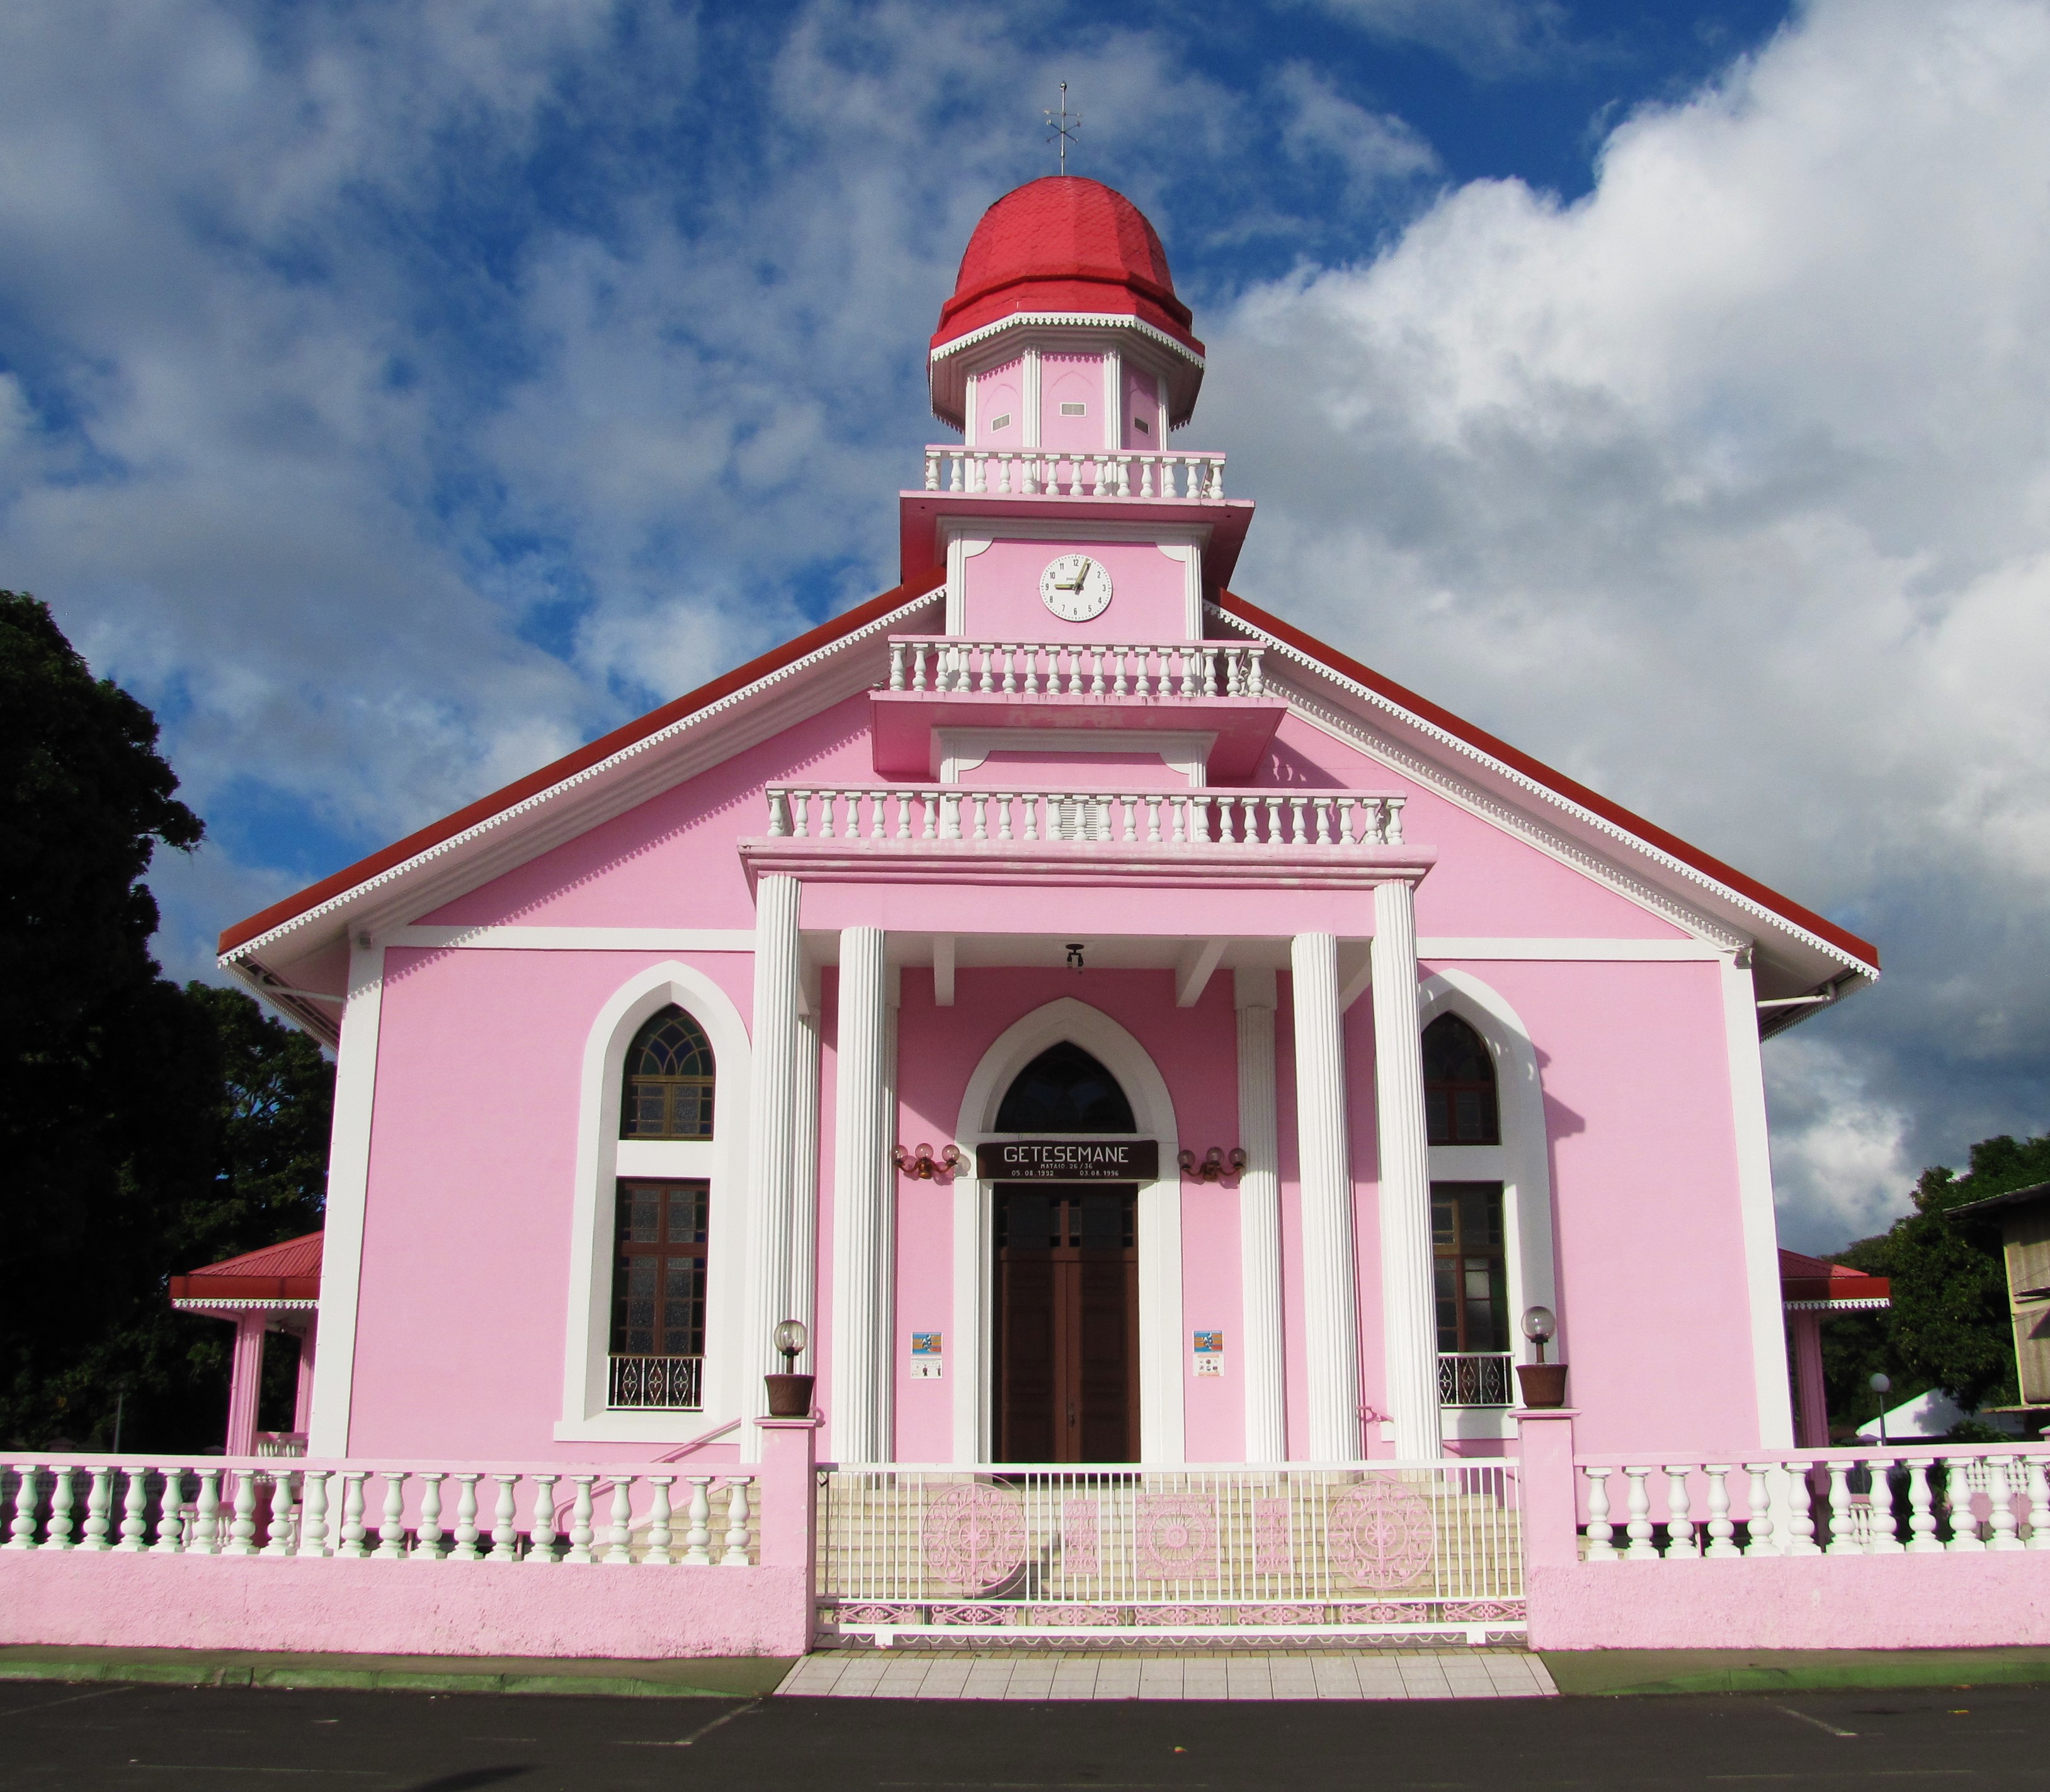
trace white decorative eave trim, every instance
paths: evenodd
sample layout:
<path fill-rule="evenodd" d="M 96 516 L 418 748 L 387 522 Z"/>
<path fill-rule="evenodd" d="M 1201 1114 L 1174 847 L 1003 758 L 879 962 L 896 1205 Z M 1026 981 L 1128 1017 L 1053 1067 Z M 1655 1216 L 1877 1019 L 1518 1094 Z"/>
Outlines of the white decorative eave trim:
<path fill-rule="evenodd" d="M 1542 801 L 1575 820 L 1764 922 L 1775 931 L 1793 937 L 1871 981 L 1877 981 L 1880 970 L 1767 906 L 1502 761 L 1457 735 L 1214 603 L 1206 603 L 1206 612 L 1218 620 L 1265 644 L 1270 652 L 1328 680 L 1353 696 Z M 1425 777 L 1433 775 L 1426 762 L 1414 762 L 1385 743 L 1375 743 Z M 1303 702 L 1300 694 L 1284 691 L 1294 701 Z M 1726 932 L 1710 925 L 1709 932 Z M 1467 792 L 1468 801 L 1479 794 Z"/>
<path fill-rule="evenodd" d="M 1788 1312 L 1846 1312 L 1890 1309 L 1890 1299 L 1887 1297 L 1859 1297 L 1831 1300 L 1791 1300 L 1783 1302 L 1783 1308 Z"/>
<path fill-rule="evenodd" d="M 234 971 L 241 961 L 360 900 L 365 894 L 394 884 L 420 869 L 698 728 L 719 719 L 777 684 L 787 682 L 855 645 L 887 633 L 910 617 L 945 597 L 945 586 L 938 586 L 723 697 L 621 749 L 617 752 L 331 897 L 218 957 L 223 969 Z"/>
<path fill-rule="evenodd" d="M 175 1297 L 170 1303 L 175 1310 L 202 1314 L 262 1311 L 282 1312 L 318 1311 L 319 1303 L 318 1299 L 279 1298 L 199 1298 Z"/>
<path fill-rule="evenodd" d="M 1157 326 L 1128 314 L 1027 312 L 1013 314 L 979 327 L 929 352 L 931 363 L 953 356 L 1010 329 L 1028 327 L 1128 328 L 1201 370 L 1206 366 L 1206 357 Z"/>

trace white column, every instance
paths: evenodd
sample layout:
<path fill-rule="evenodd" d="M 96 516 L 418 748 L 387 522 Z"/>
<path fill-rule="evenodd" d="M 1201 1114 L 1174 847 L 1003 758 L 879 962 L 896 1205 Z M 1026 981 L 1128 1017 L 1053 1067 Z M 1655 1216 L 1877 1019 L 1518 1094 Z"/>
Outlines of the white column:
<path fill-rule="evenodd" d="M 766 1406 L 761 1376 L 781 1368 L 772 1341 L 774 1326 L 787 1316 L 800 1139 L 799 882 L 789 876 L 764 875 L 758 879 L 748 1205 L 749 1299 L 742 1357 L 742 1411 L 760 1415 Z M 742 1428 L 743 1453 L 758 1448 L 759 1432 L 752 1425 Z"/>
<path fill-rule="evenodd" d="M 797 1075 L 793 1120 L 794 1165 L 792 1216 L 783 1317 L 798 1319 L 810 1330 L 815 1325 L 817 1278 L 817 1222 L 820 1181 L 818 1146 L 821 1035 L 818 1005 L 815 997 L 798 1015 Z M 809 1348 L 793 1365 L 801 1373 L 813 1369 L 813 1351 Z M 784 1366 L 779 1354 L 776 1367 Z"/>
<path fill-rule="evenodd" d="M 1358 1405 L 1358 1348 L 1353 1206 L 1335 935 L 1315 933 L 1296 936 L 1291 944 L 1295 1022 L 1297 1124 L 1303 1228 L 1309 1454 L 1314 1460 L 1351 1460 L 1362 1455 Z"/>
<path fill-rule="evenodd" d="M 1237 1019 L 1240 1145 L 1248 1155 L 1238 1192 L 1241 1252 L 1241 1316 L 1237 1354 L 1243 1380 L 1246 1457 L 1252 1463 L 1278 1462 L 1287 1456 L 1275 1041 L 1276 995 L 1275 972 L 1265 968 L 1239 970 L 1234 974 Z"/>
<path fill-rule="evenodd" d="M 1428 1151 L 1424 1106 L 1413 893 L 1406 882 L 1393 881 L 1377 886 L 1372 960 L 1380 1186 L 1378 1199 L 1387 1408 L 1394 1426 L 1397 1455 L 1405 1459 L 1432 1459 L 1441 1454 Z"/>
<path fill-rule="evenodd" d="M 836 1108 L 834 1342 L 831 1410 L 835 1456 L 844 1462 L 867 1463 L 888 1460 L 894 1276 L 893 1174 L 885 1132 L 884 1102 L 890 1028 L 886 991 L 885 933 L 879 928 L 854 926 L 840 933 Z"/>

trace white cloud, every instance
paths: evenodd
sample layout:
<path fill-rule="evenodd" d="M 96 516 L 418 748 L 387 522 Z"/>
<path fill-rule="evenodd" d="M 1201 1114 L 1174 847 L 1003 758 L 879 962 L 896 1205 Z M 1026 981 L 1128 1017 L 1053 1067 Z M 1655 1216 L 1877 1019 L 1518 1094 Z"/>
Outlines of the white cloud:
<path fill-rule="evenodd" d="M 1792 1039 L 1767 1051 L 1777 1085 L 1806 1082 L 1800 1139 L 1790 1147 L 1805 1218 L 1871 1212 L 1869 1194 L 1831 1195 L 1830 1153 L 1855 1190 L 1892 1164 L 1959 1158 L 1975 1127 L 2041 1128 L 2050 1117 L 2050 964 L 2026 945 L 2050 910 L 2050 10 L 2008 0 L 1829 0 L 1707 92 L 1631 118 L 1606 143 L 1593 192 L 1571 206 L 1514 182 L 1474 182 L 1447 195 L 1371 264 L 1298 277 L 1251 294 L 1214 341 L 1205 432 L 1231 444 L 1241 489 L 1264 505 L 1239 580 L 1388 670 L 1808 902 L 1876 934 L 1894 968 L 1886 993 L 1810 1023 L 1851 1066 L 1833 1081 L 1782 1067 L 1803 1061 Z"/>
<path fill-rule="evenodd" d="M 1882 1230 L 1902 1209 L 1918 1169 L 1908 1153 L 1912 1119 L 1903 1105 L 1874 1095 L 1861 1073 L 1835 1042 L 1796 1033 L 1775 1043 L 1771 1128 L 1773 1171 L 1782 1216 L 1781 1242 L 1797 1249 L 1828 1251 Z"/>
<path fill-rule="evenodd" d="M 1528 73 L 1567 54 L 1567 10 L 1556 0 L 1308 0 L 1320 10 L 1378 38 L 1390 42 L 1413 44 L 1443 53 L 1471 74 L 1484 78 Z"/>

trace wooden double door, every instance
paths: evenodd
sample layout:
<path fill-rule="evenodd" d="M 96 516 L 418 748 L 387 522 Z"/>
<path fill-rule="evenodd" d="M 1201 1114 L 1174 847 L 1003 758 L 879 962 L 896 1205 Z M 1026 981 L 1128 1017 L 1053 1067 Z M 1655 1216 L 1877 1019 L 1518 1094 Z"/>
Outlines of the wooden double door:
<path fill-rule="evenodd" d="M 1136 1461 L 1140 1437 L 1136 1184 L 997 1184 L 994 1186 L 995 1458 L 999 1461 L 1077 1463 Z"/>

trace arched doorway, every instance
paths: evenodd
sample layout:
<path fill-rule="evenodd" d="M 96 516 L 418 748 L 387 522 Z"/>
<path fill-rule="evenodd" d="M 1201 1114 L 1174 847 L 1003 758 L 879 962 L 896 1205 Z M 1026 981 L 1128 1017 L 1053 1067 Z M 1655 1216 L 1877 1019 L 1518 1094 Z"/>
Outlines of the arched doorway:
<path fill-rule="evenodd" d="M 1140 1437 L 1137 1182 L 1038 1179 L 992 1183 L 992 1458 L 1003 1462 L 1126 1462 L 1137 1459 Z M 1079 1045 L 1063 1039 L 1042 1052 L 1014 1077 L 997 1111 L 996 1131 L 1021 1138 L 1130 1136 L 1138 1131 L 1131 1103 L 1113 1073 Z"/>

